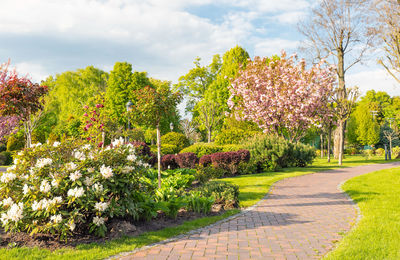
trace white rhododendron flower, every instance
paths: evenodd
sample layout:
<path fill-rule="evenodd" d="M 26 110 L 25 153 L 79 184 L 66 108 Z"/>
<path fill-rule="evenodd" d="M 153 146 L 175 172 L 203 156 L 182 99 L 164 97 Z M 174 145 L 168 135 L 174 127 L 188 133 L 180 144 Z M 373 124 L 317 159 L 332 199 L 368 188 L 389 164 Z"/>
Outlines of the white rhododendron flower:
<path fill-rule="evenodd" d="M 40 187 L 40 191 L 46 193 L 48 193 L 51 189 L 51 187 L 48 181 L 47 180 L 43 180 L 41 183 Z"/>
<path fill-rule="evenodd" d="M 89 144 L 85 144 L 87 145 L 83 145 L 81 148 L 84 150 L 90 150 L 91 149 L 91 145 Z"/>
<path fill-rule="evenodd" d="M 89 159 L 93 160 L 94 158 L 94 156 L 92 152 L 90 152 L 88 156 Z"/>
<path fill-rule="evenodd" d="M 56 140 L 53 144 L 53 147 L 58 147 L 61 143 L 57 141 Z"/>
<path fill-rule="evenodd" d="M 108 207 L 108 203 L 104 202 L 97 202 L 94 207 L 97 210 L 101 212 L 105 211 Z"/>
<path fill-rule="evenodd" d="M 98 226 L 102 225 L 103 223 L 104 225 L 105 219 L 101 217 L 95 216 L 93 219 L 93 223 Z"/>
<path fill-rule="evenodd" d="M 35 167 L 40 168 L 38 169 L 45 167 L 47 165 L 51 165 L 53 161 L 52 160 L 51 158 L 42 158 L 38 159 L 36 164 Z"/>
<path fill-rule="evenodd" d="M 128 173 L 132 172 L 135 168 L 132 166 L 125 166 L 122 170 L 123 173 Z"/>
<path fill-rule="evenodd" d="M 0 218 L 3 223 L 3 225 L 5 225 L 10 221 L 17 222 L 23 218 L 23 203 L 19 203 L 17 204 L 13 204 L 6 213 L 2 213 L 1 218 Z"/>
<path fill-rule="evenodd" d="M 137 158 L 135 154 L 131 154 L 127 156 L 127 160 L 130 161 L 135 161 Z"/>
<path fill-rule="evenodd" d="M 114 139 L 116 140 L 112 141 L 112 146 L 114 147 L 118 147 L 123 145 L 124 143 L 124 139 L 125 138 L 121 137 L 118 139 Z"/>
<path fill-rule="evenodd" d="M 77 165 L 75 163 L 71 162 L 69 164 L 68 162 L 65 166 L 68 172 L 69 171 L 73 171 L 77 169 Z"/>
<path fill-rule="evenodd" d="M 60 214 L 56 215 L 54 215 L 50 217 L 50 220 L 55 223 L 57 223 L 55 224 L 61 223 L 62 219 L 62 215 Z"/>
<path fill-rule="evenodd" d="M 91 186 L 93 183 L 93 178 L 89 177 L 86 177 L 84 181 L 84 184 L 87 186 Z"/>
<path fill-rule="evenodd" d="M 14 204 L 13 199 L 11 197 L 9 197 L 5 199 L 0 203 L 4 206 L 10 206 Z"/>
<path fill-rule="evenodd" d="M 76 226 L 76 224 L 72 222 L 68 224 L 68 226 L 70 230 L 70 231 L 74 231 L 74 230 Z"/>
<path fill-rule="evenodd" d="M 25 184 L 23 188 L 23 193 L 24 195 L 28 194 L 31 189 L 31 187 L 26 184 Z"/>
<path fill-rule="evenodd" d="M 85 154 L 79 151 L 77 151 L 74 153 L 74 157 L 79 160 L 82 161 L 86 159 L 86 158 Z"/>
<path fill-rule="evenodd" d="M 113 176 L 112 168 L 110 167 L 108 167 L 103 164 L 100 169 L 100 173 L 101 173 L 103 177 L 107 179 Z"/>
<path fill-rule="evenodd" d="M 15 174 L 11 172 L 5 172 L 1 175 L 0 180 L 0 181 L 4 183 L 8 183 L 12 181 L 17 178 L 16 174 Z"/>
<path fill-rule="evenodd" d="M 13 160 L 13 164 L 16 165 L 19 163 L 19 159 L 17 158 L 16 158 Z"/>
<path fill-rule="evenodd" d="M 89 168 L 87 169 L 88 173 L 92 173 L 96 170 L 93 168 Z"/>
<path fill-rule="evenodd" d="M 51 184 L 52 186 L 57 188 L 59 185 L 59 181 L 55 179 L 54 178 L 51 182 Z"/>
<path fill-rule="evenodd" d="M 58 197 L 54 197 L 51 201 L 51 204 L 61 204 L 62 202 L 63 201 L 61 196 L 56 196 Z"/>
<path fill-rule="evenodd" d="M 95 192 L 99 192 L 98 193 L 103 191 L 103 185 L 98 183 L 96 183 L 93 185 L 93 189 Z"/>
<path fill-rule="evenodd" d="M 33 145 L 32 143 L 31 148 L 35 148 L 40 146 L 43 144 L 39 142 L 34 144 Z"/>
<path fill-rule="evenodd" d="M 24 153 L 23 149 L 22 152 L 21 150 L 18 154 L 18 156 L 22 156 Z"/>
<path fill-rule="evenodd" d="M 33 211 L 44 210 L 48 210 L 52 203 L 52 201 L 48 200 L 45 198 L 39 201 L 40 202 L 35 201 L 31 204 L 33 205 L 31 206 Z"/>
<path fill-rule="evenodd" d="M 69 175 L 69 178 L 73 181 L 75 181 L 82 177 L 82 173 L 81 175 L 80 171 L 76 171 L 72 173 Z"/>
<path fill-rule="evenodd" d="M 68 197 L 73 197 L 78 198 L 83 196 L 84 194 L 84 189 L 81 187 L 77 187 L 73 189 L 69 189 L 67 193 Z"/>

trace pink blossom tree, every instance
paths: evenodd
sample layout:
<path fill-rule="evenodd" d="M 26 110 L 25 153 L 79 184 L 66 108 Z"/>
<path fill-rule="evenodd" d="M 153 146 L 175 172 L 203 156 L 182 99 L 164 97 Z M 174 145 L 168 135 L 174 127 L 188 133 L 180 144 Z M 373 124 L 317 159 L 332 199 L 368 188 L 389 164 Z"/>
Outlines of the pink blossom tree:
<path fill-rule="evenodd" d="M 328 100 L 331 96 L 336 79 L 334 67 L 325 65 L 324 60 L 308 69 L 304 59 L 297 62 L 295 54 L 288 58 L 283 50 L 281 57 L 276 57 L 272 59 L 256 57 L 246 67 L 233 82 L 229 89 L 231 94 L 227 104 L 238 119 L 253 121 L 266 132 L 271 132 L 287 138 L 292 141 L 297 141 L 305 134 L 305 130 L 313 125 L 317 125 L 321 118 L 321 114 L 327 113 L 330 109 L 327 109 Z"/>

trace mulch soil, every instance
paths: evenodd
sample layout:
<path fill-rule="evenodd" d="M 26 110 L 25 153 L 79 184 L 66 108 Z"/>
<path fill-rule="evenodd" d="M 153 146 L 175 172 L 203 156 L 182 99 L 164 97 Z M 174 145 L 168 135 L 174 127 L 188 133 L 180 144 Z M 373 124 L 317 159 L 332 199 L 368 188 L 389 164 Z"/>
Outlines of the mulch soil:
<path fill-rule="evenodd" d="M 38 234 L 30 235 L 24 232 L 12 233 L 8 233 L 1 229 L 0 230 L 0 248 L 25 247 L 38 247 L 44 249 L 54 250 L 64 248 L 73 248 L 80 244 L 101 243 L 119 238 L 123 236 L 135 237 L 145 232 L 156 231 L 168 227 L 174 227 L 182 224 L 186 221 L 197 219 L 207 215 L 181 210 L 178 214 L 178 215 L 176 220 L 168 218 L 164 214 L 160 213 L 156 218 L 146 222 L 131 222 L 121 219 L 115 219 L 110 223 L 106 223 L 109 231 L 105 238 L 100 238 L 93 235 L 83 234 L 76 234 L 72 237 L 69 237 L 67 241 L 60 241 L 56 236 L 49 234 Z M 214 205 L 212 211 L 206 216 L 215 216 L 223 214 L 224 210 L 218 205 Z"/>

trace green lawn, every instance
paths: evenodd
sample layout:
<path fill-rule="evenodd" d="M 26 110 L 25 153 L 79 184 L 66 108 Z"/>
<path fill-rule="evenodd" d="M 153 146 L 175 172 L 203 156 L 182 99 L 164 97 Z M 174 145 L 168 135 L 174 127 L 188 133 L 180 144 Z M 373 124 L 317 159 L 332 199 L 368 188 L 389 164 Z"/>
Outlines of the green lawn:
<path fill-rule="evenodd" d="M 235 214 L 240 210 L 232 210 L 227 212 L 223 216 L 207 217 L 187 222 L 180 226 L 159 231 L 145 233 L 137 237 L 125 238 L 101 244 L 80 245 L 75 249 L 67 249 L 57 250 L 52 252 L 36 248 L 24 248 L 0 249 L 0 259 L 96 259 L 100 259 L 117 254 L 121 252 L 130 251 L 148 244 L 158 242 L 189 231 L 198 228 L 214 223 L 217 221 Z M 245 175 L 232 178 L 226 178 L 221 180 L 239 185 L 240 189 L 240 199 L 241 207 L 247 207 L 252 205 L 264 197 L 273 183 L 284 178 L 313 173 L 325 170 L 338 168 L 334 159 L 331 163 L 326 163 L 325 159 L 317 159 L 313 165 L 305 168 L 290 168 L 277 172 L 273 172 L 249 175 Z M 375 163 L 384 163 L 383 157 L 376 157 L 372 160 L 367 160 L 361 156 L 350 156 L 344 160 L 345 167 Z"/>
<path fill-rule="evenodd" d="M 360 259 L 400 259 L 400 167 L 392 169 L 379 171 L 357 177 L 350 180 L 345 183 L 342 188 L 347 192 L 358 205 L 362 213 L 362 218 L 355 228 L 349 232 L 339 244 L 337 249 L 327 255 L 326 259 L 350 259 L 355 260 Z"/>

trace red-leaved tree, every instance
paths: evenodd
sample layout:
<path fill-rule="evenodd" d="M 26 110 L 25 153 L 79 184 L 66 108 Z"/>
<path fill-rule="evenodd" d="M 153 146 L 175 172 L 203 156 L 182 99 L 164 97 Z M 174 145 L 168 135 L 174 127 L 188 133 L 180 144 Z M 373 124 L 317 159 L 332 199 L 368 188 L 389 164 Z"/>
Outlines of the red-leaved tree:
<path fill-rule="evenodd" d="M 307 69 L 305 61 L 303 59 L 296 63 L 296 59 L 295 54 L 288 58 L 283 50 L 281 57 L 272 59 L 255 57 L 254 61 L 249 62 L 246 67 L 233 82 L 230 88 L 231 95 L 228 101 L 228 105 L 238 119 L 253 121 L 266 132 L 271 132 L 280 136 L 284 136 L 292 141 L 299 140 L 310 126 L 318 124 L 321 114 L 330 111 L 326 108 L 328 99 L 332 94 L 333 86 L 336 80 L 335 72 L 333 66 L 327 66 L 322 62 Z"/>
<path fill-rule="evenodd" d="M 48 90 L 47 86 L 41 86 L 41 85 L 32 83 L 26 76 L 22 77 L 17 74 L 15 70 L 9 70 L 10 61 L 0 65 L 0 116 L 18 116 L 22 122 L 25 131 L 26 141 L 26 147 L 31 147 L 31 135 L 36 123 L 32 118 L 35 114 L 43 108 L 43 103 L 42 96 L 46 94 Z"/>

